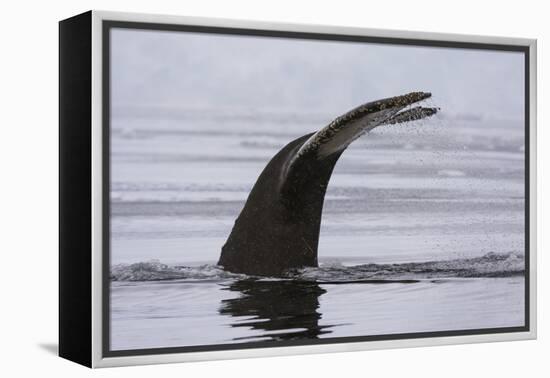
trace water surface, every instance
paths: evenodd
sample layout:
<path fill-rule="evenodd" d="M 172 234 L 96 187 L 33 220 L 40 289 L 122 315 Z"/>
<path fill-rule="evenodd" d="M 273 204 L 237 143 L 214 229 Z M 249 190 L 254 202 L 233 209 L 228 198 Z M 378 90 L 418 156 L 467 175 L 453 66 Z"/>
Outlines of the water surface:
<path fill-rule="evenodd" d="M 116 117 L 112 120 L 111 253 L 111 346 L 114 350 L 421 332 L 520 326 L 524 325 L 524 150 L 523 127 L 520 121 L 477 118 L 465 119 L 446 117 L 376 129 L 350 146 L 336 166 L 326 195 L 319 246 L 320 268 L 290 273 L 285 279 L 264 279 L 225 273 L 214 264 L 254 182 L 271 157 L 288 142 L 328 123 L 335 114 L 242 110 L 225 113 L 188 110 L 175 117 Z"/>

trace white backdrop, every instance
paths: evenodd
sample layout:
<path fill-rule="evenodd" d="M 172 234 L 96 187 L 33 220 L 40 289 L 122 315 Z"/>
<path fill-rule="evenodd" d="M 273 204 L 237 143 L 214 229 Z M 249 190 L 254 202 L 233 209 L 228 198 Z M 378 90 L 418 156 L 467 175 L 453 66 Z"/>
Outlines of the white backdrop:
<path fill-rule="evenodd" d="M 542 211 L 546 204 L 541 187 L 547 187 L 548 133 L 546 129 L 549 77 L 543 70 L 549 59 L 545 44 L 550 38 L 545 2 L 524 0 L 517 2 L 465 0 L 451 2 L 419 0 L 413 1 L 322 1 L 272 0 L 268 1 L 236 0 L 227 1 L 201 0 L 174 1 L 166 0 L 144 1 L 135 0 L 59 1 L 23 1 L 3 3 L 0 38 L 2 49 L 0 85 L 2 95 L 0 141 L 2 183 L 0 195 L 2 271 L 0 285 L 2 303 L 0 312 L 2 376 L 11 377 L 35 374 L 75 377 L 92 375 L 110 377 L 126 374 L 138 377 L 203 376 L 256 377 L 304 376 L 329 377 L 350 374 L 360 376 L 449 377 L 482 376 L 515 377 L 521 376 L 540 377 L 548 374 L 549 337 L 547 289 L 550 285 L 546 272 L 544 249 L 548 236 L 543 234 Z M 537 38 L 539 42 L 539 117 L 538 121 L 539 139 L 539 284 L 539 340 L 532 341 L 335 354 L 109 369 L 93 372 L 55 356 L 57 345 L 57 189 L 57 152 L 58 144 L 57 121 L 57 92 L 58 20 L 90 9 L 113 10 L 335 25 L 440 32 L 494 35 Z"/>

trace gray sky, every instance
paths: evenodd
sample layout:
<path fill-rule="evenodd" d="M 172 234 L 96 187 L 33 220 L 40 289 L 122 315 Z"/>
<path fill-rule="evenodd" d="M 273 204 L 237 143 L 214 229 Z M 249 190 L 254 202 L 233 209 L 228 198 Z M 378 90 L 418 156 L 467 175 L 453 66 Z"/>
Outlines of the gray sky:
<path fill-rule="evenodd" d="M 112 99 L 115 116 L 118 108 L 172 108 L 207 107 L 303 110 L 309 112 L 334 112 L 336 116 L 364 102 L 414 91 L 430 91 L 434 94 L 433 102 L 449 115 L 466 113 L 491 118 L 523 119 L 524 63 L 522 53 L 424 47 L 416 47 L 242 36 L 223 36 L 210 34 L 114 29 L 112 33 Z"/>

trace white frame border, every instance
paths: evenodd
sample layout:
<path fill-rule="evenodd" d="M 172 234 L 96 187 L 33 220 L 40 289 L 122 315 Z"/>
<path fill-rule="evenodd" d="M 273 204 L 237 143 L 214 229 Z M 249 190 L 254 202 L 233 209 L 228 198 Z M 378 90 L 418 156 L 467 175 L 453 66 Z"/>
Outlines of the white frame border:
<path fill-rule="evenodd" d="M 381 349 L 489 342 L 536 339 L 536 319 L 537 310 L 536 299 L 537 203 L 536 158 L 537 154 L 536 121 L 537 90 L 536 86 L 537 68 L 537 39 L 515 38 L 373 29 L 350 27 L 279 23 L 165 15 L 102 11 L 92 11 L 92 262 L 92 367 L 107 367 L 214 360 L 321 353 L 344 352 Z M 513 45 L 529 47 L 530 117 L 529 134 L 530 188 L 530 332 L 522 332 L 391 340 L 297 346 L 199 352 L 190 352 L 117 357 L 102 357 L 102 178 L 102 24 L 103 20 L 174 24 L 281 31 L 352 35 L 389 38 L 399 38 L 457 42 Z"/>

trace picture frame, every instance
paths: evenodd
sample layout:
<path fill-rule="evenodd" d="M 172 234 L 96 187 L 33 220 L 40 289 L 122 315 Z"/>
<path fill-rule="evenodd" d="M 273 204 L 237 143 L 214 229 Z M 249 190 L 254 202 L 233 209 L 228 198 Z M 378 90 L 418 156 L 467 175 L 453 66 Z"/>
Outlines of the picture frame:
<path fill-rule="evenodd" d="M 92 11 L 59 22 L 60 51 L 59 51 L 59 128 L 60 128 L 59 356 L 89 367 L 112 367 L 153 363 L 185 362 L 249 357 L 282 356 L 308 353 L 346 352 L 344 351 L 517 340 L 536 338 L 536 40 L 418 32 L 264 22 L 159 15 Z M 201 334 L 184 346 L 182 339 L 173 340 L 165 336 L 166 339 L 149 343 L 146 332 L 123 315 L 114 319 L 112 314 L 124 314 L 125 311 L 133 306 L 136 308 L 138 302 L 132 302 L 122 294 L 115 296 L 123 301 L 113 302 L 113 281 L 124 280 L 128 275 L 132 275 L 128 282 L 169 282 L 164 287 L 169 287 L 171 280 L 164 281 L 166 275 L 175 274 L 174 278 L 178 280 L 183 278 L 180 265 L 164 265 L 164 258 L 145 267 L 141 262 L 156 259 L 158 250 L 165 248 L 151 235 L 152 244 L 144 246 L 140 253 L 147 253 L 147 251 L 156 251 L 144 258 L 142 255 L 120 258 L 120 264 L 113 257 L 113 249 L 121 256 L 144 241 L 141 238 L 134 242 L 114 243 L 112 236 L 136 231 L 129 226 L 135 225 L 126 219 L 115 222 L 117 211 L 133 212 L 140 200 L 134 198 L 126 204 L 122 199 L 118 205 L 116 184 L 124 189 L 134 184 L 133 177 L 139 177 L 147 172 L 148 178 L 146 190 L 150 192 L 159 191 L 169 196 L 178 196 L 181 187 L 166 186 L 164 182 L 152 180 L 155 175 L 146 170 L 134 167 L 132 179 L 124 172 L 131 172 L 127 165 L 114 166 L 119 161 L 119 155 L 136 153 L 131 148 L 146 148 L 150 156 L 154 155 L 157 162 L 165 158 L 159 154 L 168 148 L 179 148 L 168 144 L 160 146 L 140 142 L 151 131 L 132 127 L 125 129 L 119 125 L 115 136 L 113 124 L 115 117 L 125 112 L 132 112 L 132 117 L 139 113 L 141 117 L 151 117 L 147 113 L 149 111 L 145 102 L 139 102 L 148 96 L 139 97 L 134 87 L 128 86 L 135 78 L 121 80 L 121 85 L 116 75 L 135 75 L 138 77 L 150 68 L 136 67 L 135 60 L 125 57 L 143 56 L 144 61 L 152 56 L 161 56 L 160 60 L 173 60 L 176 66 L 183 60 L 176 61 L 174 59 L 184 59 L 185 56 L 194 56 L 195 51 L 204 46 L 202 40 L 178 42 L 181 46 L 190 46 L 187 55 L 175 55 L 167 52 L 173 51 L 173 44 L 163 50 L 159 47 L 165 37 L 174 39 L 181 35 L 213 36 L 221 38 L 209 45 L 209 54 L 204 54 L 203 59 L 194 63 L 198 67 L 203 66 L 202 76 L 192 71 L 185 71 L 192 78 L 195 75 L 200 78 L 216 77 L 215 83 L 204 87 L 201 86 L 204 81 L 182 88 L 191 88 L 198 92 L 183 98 L 189 101 L 201 95 L 207 103 L 210 96 L 222 96 L 224 91 L 214 84 L 230 79 L 230 71 L 215 71 L 209 64 L 213 57 L 219 57 L 219 59 L 246 53 L 248 51 L 245 44 L 241 51 L 222 46 L 235 38 L 239 41 L 250 41 L 252 37 L 260 50 L 262 47 L 261 41 L 275 41 L 290 46 L 290 58 L 295 56 L 306 60 L 315 54 L 327 58 L 328 53 L 321 51 L 330 42 L 332 51 L 340 51 L 338 46 L 397 46 L 399 49 L 425 48 L 427 50 L 462 52 L 461 54 L 493 52 L 490 61 L 498 64 L 500 55 L 498 53 L 514 53 L 514 61 L 520 62 L 522 70 L 509 71 L 519 75 L 513 79 L 521 84 L 521 91 L 516 93 L 500 89 L 501 93 L 508 93 L 505 105 L 515 109 L 517 101 L 523 127 L 510 126 L 514 133 L 512 141 L 500 150 L 492 145 L 499 145 L 500 140 L 496 140 L 492 134 L 485 137 L 492 141 L 491 147 L 483 147 L 490 151 L 488 153 L 497 154 L 499 158 L 510 159 L 517 167 L 513 184 L 518 187 L 517 192 L 507 193 L 505 198 L 513 198 L 498 211 L 514 220 L 503 226 L 503 231 L 515 235 L 510 241 L 504 240 L 502 243 L 514 250 L 513 255 L 491 255 L 494 245 L 501 245 L 497 240 L 501 236 L 492 228 L 485 230 L 485 236 L 467 245 L 481 245 L 478 255 L 464 257 L 459 264 L 469 263 L 484 256 L 496 260 L 483 260 L 483 269 L 491 269 L 498 264 L 498 271 L 476 270 L 474 273 L 463 273 L 472 267 L 460 268 L 460 271 L 448 268 L 449 261 L 458 261 L 458 258 L 444 258 L 447 276 L 437 276 L 439 265 L 432 264 L 433 260 L 425 256 L 418 260 L 418 263 L 433 265 L 414 265 L 415 273 L 418 269 L 425 269 L 420 277 L 402 274 L 403 265 L 398 266 L 399 274 L 385 276 L 381 279 L 370 271 L 368 277 L 354 270 L 350 276 L 346 276 L 347 281 L 331 276 L 328 278 L 326 270 L 314 276 L 314 286 L 310 286 L 309 276 L 301 271 L 298 281 L 294 276 L 288 281 L 288 276 L 281 282 L 307 282 L 306 289 L 295 290 L 295 286 L 290 291 L 284 286 L 268 293 L 270 301 L 275 297 L 277 302 L 266 302 L 262 294 L 258 297 L 255 291 L 261 281 L 243 281 L 242 276 L 227 276 L 222 271 L 214 270 L 215 277 L 223 277 L 222 283 L 216 282 L 216 286 L 226 291 L 215 291 L 224 296 L 217 308 L 216 321 L 227 325 L 227 319 L 222 316 L 229 316 L 241 322 L 245 317 L 249 322 L 251 314 L 264 321 L 279 320 L 288 316 L 288 312 L 265 315 L 262 311 L 271 311 L 284 305 L 286 298 L 291 298 L 291 306 L 299 306 L 298 302 L 308 307 L 306 312 L 301 307 L 296 315 L 291 309 L 290 312 L 298 317 L 307 317 L 307 322 L 314 322 L 312 328 L 299 323 L 307 332 L 293 333 L 294 331 L 285 333 L 287 336 L 270 337 L 272 335 L 265 326 L 247 323 L 244 325 L 235 326 L 236 322 L 226 328 L 240 331 L 247 327 L 262 331 L 262 334 L 236 333 L 235 336 L 212 336 L 212 340 L 225 339 L 233 341 L 217 342 L 202 339 Z M 395 287 L 390 285 L 404 285 L 409 282 L 435 282 L 449 277 L 461 282 L 462 277 L 473 281 L 512 278 L 513 282 L 507 282 L 507 287 L 515 285 L 522 290 L 515 290 L 514 305 L 522 310 L 516 313 L 520 315 L 522 322 L 501 326 L 509 320 L 497 319 L 497 315 L 487 321 L 496 325 L 465 328 L 459 325 L 452 329 L 436 327 L 447 327 L 447 324 L 435 327 L 413 325 L 422 329 L 411 331 L 405 328 L 393 331 L 393 327 L 381 332 L 348 330 L 348 333 L 341 331 L 346 326 L 339 327 L 346 322 L 334 320 L 332 325 L 322 325 L 324 298 L 328 298 L 327 290 L 323 285 L 331 285 L 340 289 L 346 287 L 342 283 L 350 284 L 349 277 L 361 277 L 352 283 L 390 283 L 386 287 Z M 288 95 L 289 101 L 308 104 L 318 110 L 328 103 L 319 95 L 319 100 L 302 100 L 319 88 L 311 86 L 311 83 L 299 84 L 303 77 L 303 71 L 299 77 L 285 71 L 291 78 L 286 85 L 292 93 L 301 93 L 298 95 Z M 265 273 L 260 268 L 251 268 L 250 265 L 236 266 L 229 273 L 244 274 L 255 278 L 254 269 L 257 269 L 257 277 L 280 277 L 278 270 Z M 164 232 L 163 228 L 178 221 L 174 218 L 159 226 L 140 213 L 141 218 L 132 222 L 143 222 L 139 227 L 152 229 L 149 231 L 153 235 Z M 269 56 L 270 59 L 253 56 L 248 58 L 249 66 L 243 66 L 244 73 L 233 73 L 245 79 L 248 76 L 246 69 L 252 69 L 251 67 L 263 67 L 262 63 L 277 61 L 277 56 Z M 376 264 L 377 273 L 383 263 L 385 269 L 391 270 L 391 264 L 404 264 L 412 261 L 402 256 L 394 259 L 360 263 Z M 236 106 L 252 101 L 252 94 L 249 97 L 242 95 L 240 100 L 233 101 L 234 107 L 216 116 L 216 124 L 223 123 Z M 405 108 L 418 100 L 411 100 L 411 94 L 408 97 L 395 97 L 399 99 L 386 102 L 383 106 Z M 491 224 L 496 213 L 486 213 L 474 222 L 474 218 L 462 218 L 467 226 L 474 224 Z M 464 173 L 453 169 L 442 168 L 436 173 L 443 177 L 435 180 L 445 180 L 445 177 L 463 177 Z M 251 244 L 257 250 L 261 243 L 248 234 L 244 241 L 236 241 L 237 250 Z M 171 117 L 177 120 L 191 111 L 160 107 L 161 111 L 172 114 Z M 150 69 L 159 75 L 158 80 L 167 88 L 174 83 L 174 78 L 170 76 L 168 79 L 161 76 L 162 70 L 156 66 Z M 235 201 L 239 203 L 230 219 L 235 219 L 252 189 L 247 185 L 246 196 Z M 263 151 L 274 147 L 271 144 L 273 140 L 268 138 L 260 139 L 260 143 L 253 148 Z M 216 156 L 219 160 L 212 159 L 200 167 L 218 164 L 216 163 L 229 158 L 241 161 L 231 154 Z M 275 104 L 271 110 L 278 114 L 274 119 L 281 120 L 277 98 L 283 96 L 279 91 L 270 98 Z M 201 227 L 208 229 L 219 208 L 215 207 L 210 218 L 200 219 L 192 222 L 203 222 Z M 186 216 L 174 209 L 180 198 L 162 206 L 177 213 L 178 219 Z M 140 38 L 150 38 L 144 42 L 146 50 L 132 49 L 133 43 Z M 117 293 L 127 292 L 139 284 L 131 283 L 116 287 Z M 183 317 L 190 322 L 187 324 L 179 318 L 183 322 L 173 327 L 192 328 L 192 312 Z M 184 137 L 174 137 L 176 130 L 162 129 L 169 134 L 166 143 L 171 143 Z M 434 159 L 466 159 L 451 149 L 451 158 L 433 155 Z M 268 151 L 267 156 L 259 154 L 253 156 L 261 161 L 263 167 L 273 154 Z M 262 114 L 251 112 L 244 114 L 256 122 L 264 122 L 261 118 Z M 195 128 L 186 129 L 185 139 L 194 144 L 193 140 Z M 227 283 L 245 282 L 249 285 L 244 288 L 227 287 Z M 219 260 L 226 263 L 216 265 L 229 267 L 236 258 L 232 255 L 225 260 Z M 198 116 L 195 113 L 193 122 L 199 123 L 203 104 L 197 104 Z M 508 292 L 499 291 L 503 299 L 501 305 L 508 306 Z M 194 285 L 205 277 L 205 272 L 199 272 L 199 276 L 192 276 Z M 413 113 L 406 121 L 433 115 Z M 285 324 L 283 328 L 273 328 L 277 331 L 293 329 L 296 323 Z M 256 301 L 252 303 L 235 302 L 235 298 L 251 298 Z M 154 274 L 141 281 L 131 274 Z M 113 343 L 113 329 L 124 330 L 116 334 L 120 344 Z M 347 261 L 333 269 L 340 272 L 351 263 Z M 120 140 L 129 140 L 129 144 L 114 144 L 113 140 L 122 136 Z M 475 185 L 469 180 L 465 192 L 472 193 Z M 207 268 L 210 275 L 217 262 L 207 259 L 210 264 Z M 462 243 L 462 234 L 456 233 L 455 247 Z M 269 51 L 287 51 L 286 47 L 268 47 Z M 463 119 L 473 116 L 468 113 L 458 115 L 452 120 Z M 503 83 L 495 76 L 495 81 L 487 81 L 487 86 Z M 307 84 L 311 91 L 305 95 L 299 91 Z M 183 166 L 191 161 L 188 155 L 179 162 Z M 314 118 L 319 126 L 311 131 L 321 129 L 326 124 Z M 422 240 L 423 246 L 429 243 L 431 248 L 435 239 Z M 228 291 L 237 292 L 237 297 L 225 297 Z M 184 235 L 176 237 L 182 244 L 188 241 Z M 167 91 L 171 96 L 179 96 L 172 87 Z M 358 108 L 359 112 L 374 112 L 371 108 Z M 521 139 L 523 142 L 519 151 L 514 143 Z M 486 172 L 494 166 L 483 166 L 479 171 Z M 129 33 L 119 36 L 112 33 L 121 30 Z M 331 113 L 335 118 L 350 108 L 343 108 L 341 113 Z M 439 107 L 427 107 L 422 109 L 434 109 L 433 112 L 439 112 Z M 237 127 L 235 123 L 227 122 L 227 128 Z M 253 184 L 259 171 L 256 170 L 250 183 Z M 397 212 L 391 222 L 404 215 Z M 368 103 L 372 107 L 375 104 L 377 112 L 381 103 Z M 257 103 L 251 103 L 250 108 L 256 111 Z M 175 330 L 162 328 L 167 335 Z M 219 332 L 222 326 L 212 329 L 212 333 Z M 301 268 L 308 265 L 300 262 L 296 266 Z M 357 113 L 346 113 L 349 117 L 356 117 Z M 241 146 L 247 140 L 237 138 Z M 242 163 L 236 163 L 228 169 L 234 169 Z M 271 85 L 271 81 L 254 85 Z M 288 142 L 292 140 L 293 131 L 289 133 Z M 360 272 L 364 274 L 366 265 L 362 265 Z M 212 190 L 200 187 L 198 192 Z M 506 259 L 504 268 L 498 262 Z M 511 172 L 506 171 L 500 173 L 503 177 Z M 304 43 L 299 48 L 293 46 L 297 43 Z M 185 209 L 190 204 L 177 205 Z M 144 51 L 152 51 L 150 56 L 145 55 Z M 295 112 L 288 122 L 296 119 Z M 498 250 L 496 252 L 508 252 L 510 249 Z M 140 298 L 137 291 L 132 298 Z M 132 263 L 142 264 L 137 269 Z M 203 333 L 204 323 L 198 328 Z M 333 144 L 330 144 L 330 153 L 333 153 Z M 315 152 L 321 156 L 325 150 Z M 474 207 L 484 206 L 484 201 Z M 276 143 L 276 150 L 283 146 Z M 418 90 L 431 90 L 430 88 L 419 88 Z M 321 208 L 325 192 L 321 196 Z M 517 266 L 523 266 L 518 274 Z M 475 141 L 478 136 L 468 137 Z M 197 179 L 200 184 L 207 180 Z M 506 152 L 513 155 L 500 156 Z M 196 139 L 198 144 L 205 139 Z M 305 42 L 314 43 L 315 48 Z M 317 264 L 317 253 L 315 253 L 315 264 Z M 162 316 L 153 312 L 151 316 Z M 475 60 L 471 67 L 477 67 Z M 214 129 L 208 129 L 213 136 Z M 402 147 L 415 150 L 416 147 Z M 136 190 L 129 190 L 134 196 Z M 149 197 L 143 203 L 152 201 Z M 319 231 L 313 236 L 319 238 Z M 299 56 L 298 50 L 305 51 Z M 219 202 L 211 201 L 218 207 Z M 255 260 L 246 256 L 247 261 Z M 116 100 L 119 108 L 113 105 Z M 494 126 L 498 133 L 499 125 Z M 378 99 L 366 98 L 365 101 Z M 400 102 L 407 101 L 402 107 Z M 458 231 L 451 229 L 450 234 Z M 118 54 L 124 48 L 124 54 Z M 164 169 L 157 165 L 155 169 Z M 197 194 L 203 200 L 203 194 Z M 518 231 L 518 226 L 525 226 Z M 302 231 L 307 236 L 309 231 Z M 238 256 L 237 260 L 246 258 Z M 146 31 L 148 36 L 142 37 Z M 497 111 L 499 105 L 494 105 Z M 473 122 L 481 121 L 475 118 Z M 320 135 L 326 139 L 326 134 Z M 197 172 L 197 177 L 203 177 Z M 178 245 L 180 249 L 185 244 Z M 279 226 L 274 224 L 273 229 Z M 139 90 L 146 91 L 143 87 Z"/>

